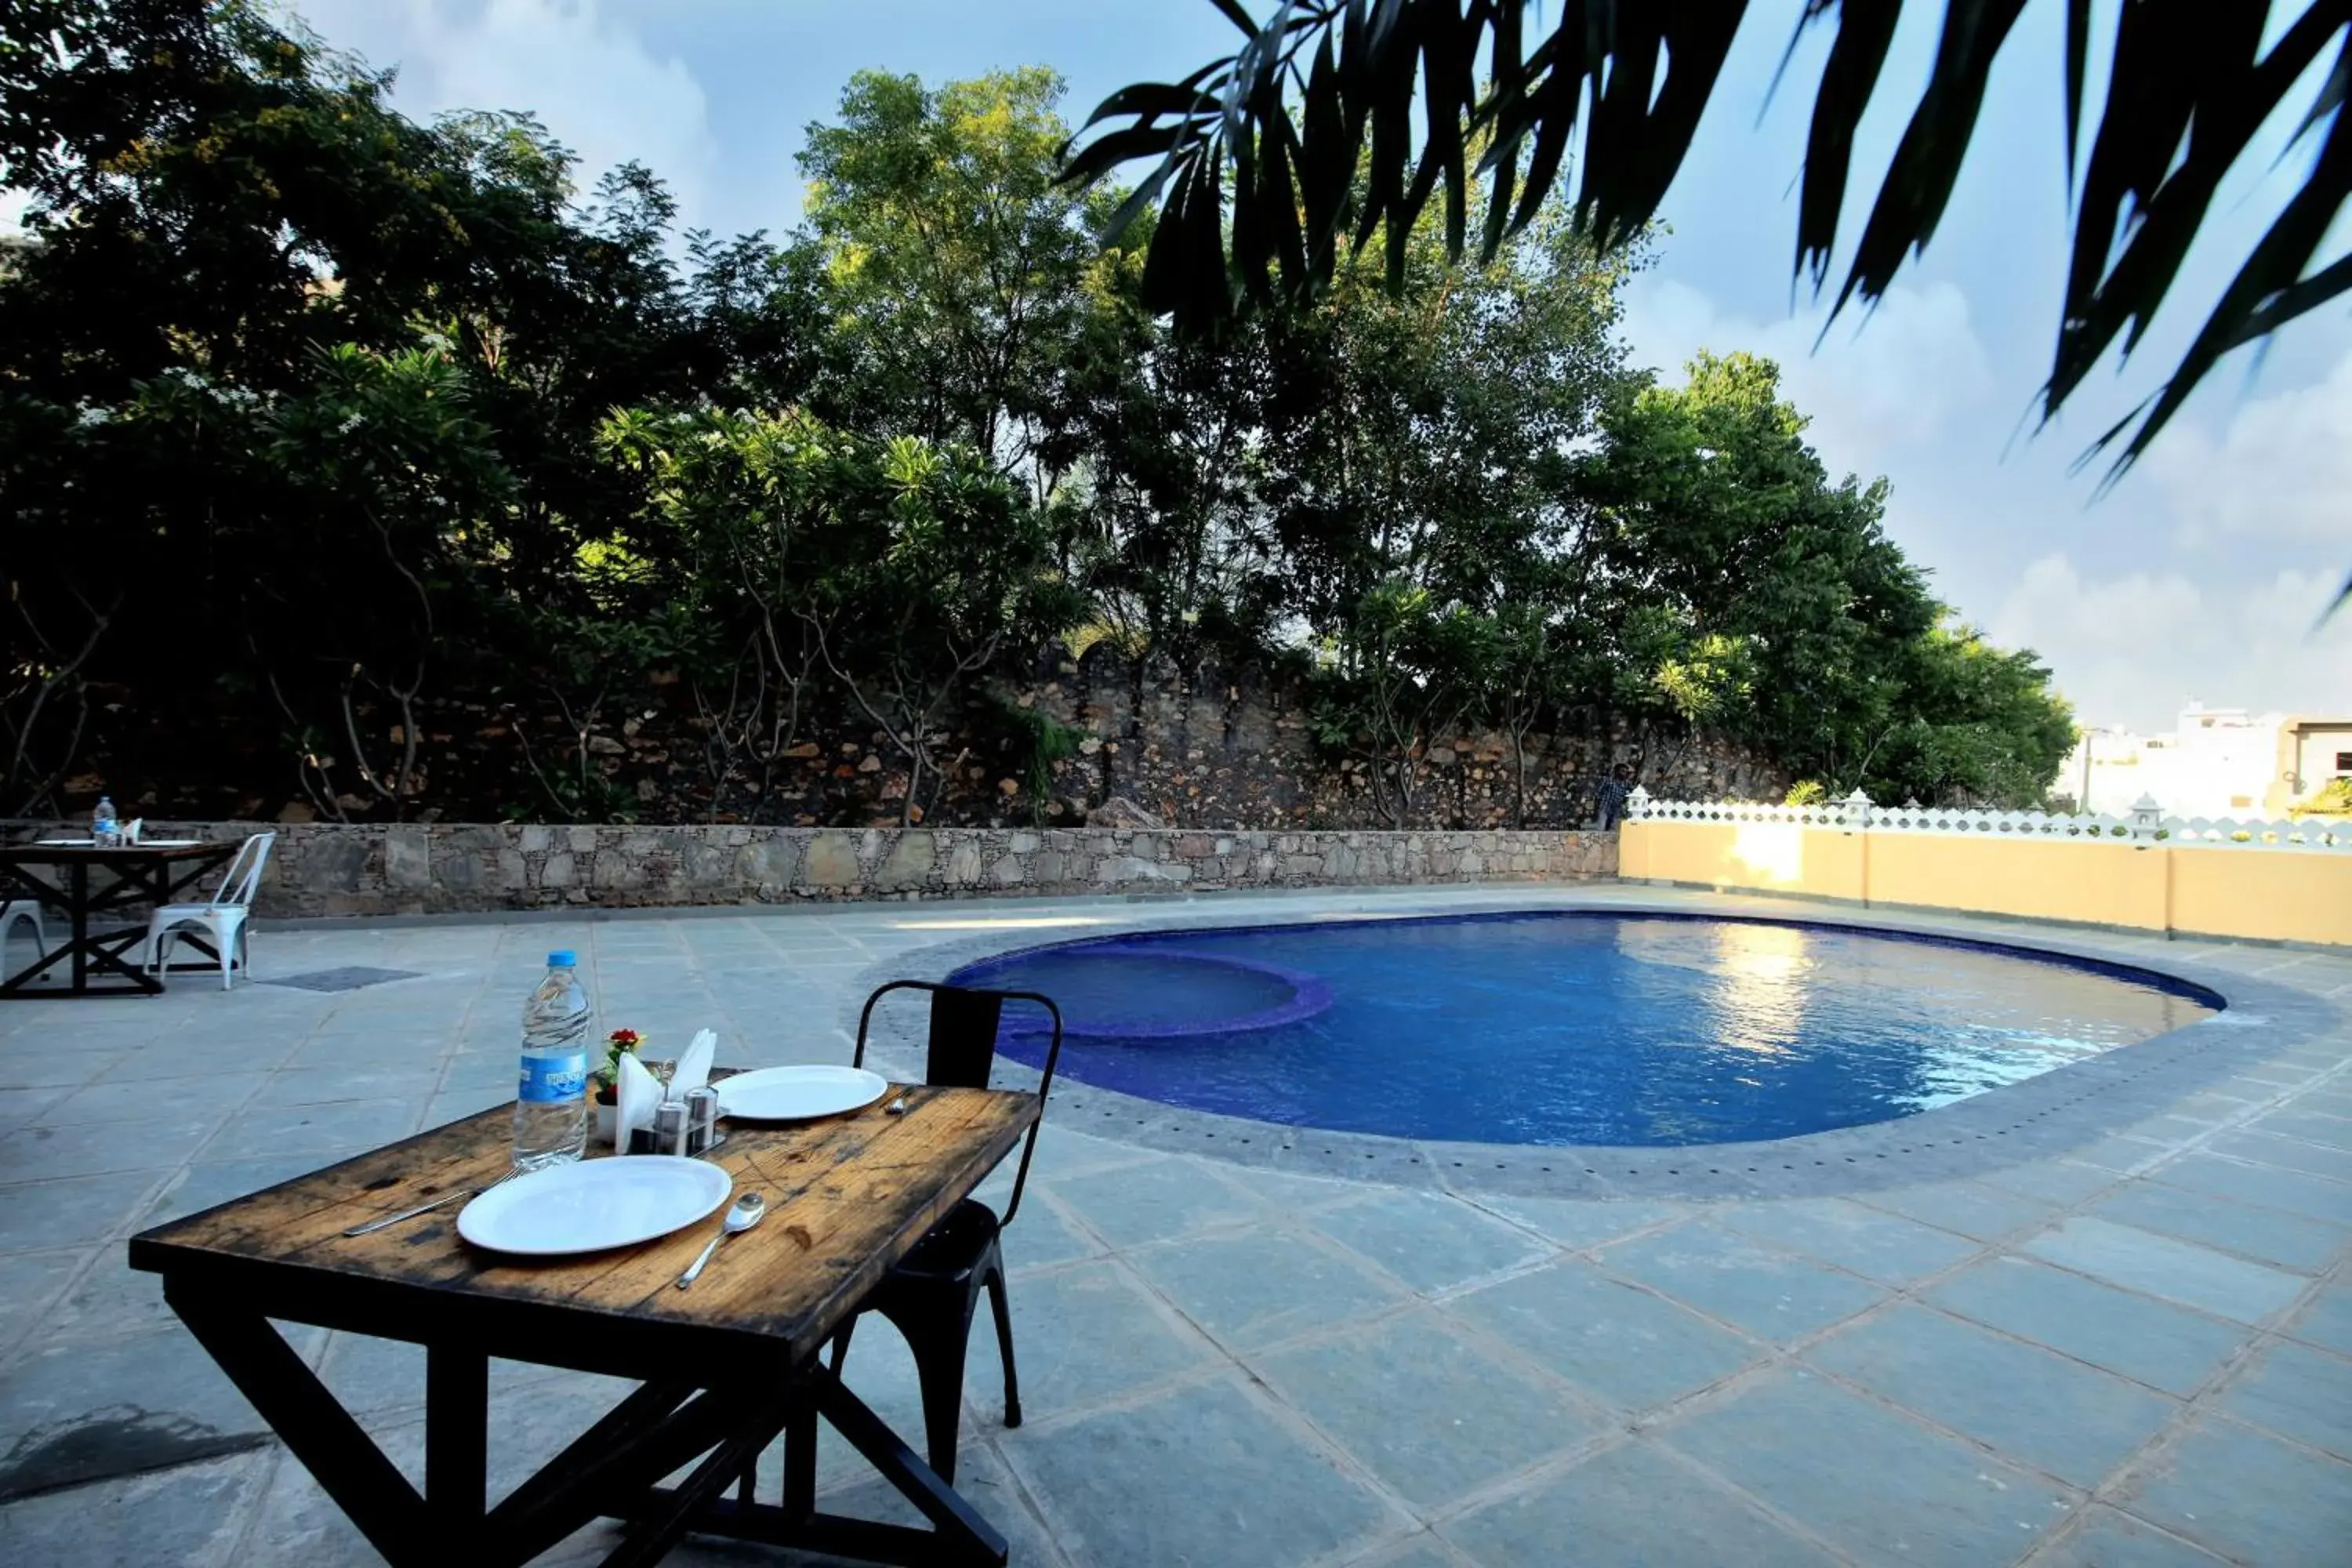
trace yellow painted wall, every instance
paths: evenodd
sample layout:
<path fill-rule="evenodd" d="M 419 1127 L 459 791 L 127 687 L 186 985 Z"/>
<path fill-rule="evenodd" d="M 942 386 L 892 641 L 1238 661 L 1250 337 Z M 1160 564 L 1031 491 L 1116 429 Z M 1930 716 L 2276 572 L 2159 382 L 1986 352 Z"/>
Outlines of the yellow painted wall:
<path fill-rule="evenodd" d="M 1637 821 L 1621 830 L 1620 877 L 1861 900 L 1865 896 L 1863 877 L 1863 835 L 1771 823 L 1734 824 Z"/>
<path fill-rule="evenodd" d="M 2165 863 L 2171 851 L 2155 845 L 2037 841 L 1900 833 L 1868 835 L 1870 862 L 1867 897 L 1871 901 L 2158 930 L 2165 929 Z"/>
<path fill-rule="evenodd" d="M 2352 856 L 2320 852 L 2242 850 L 2112 841 L 2096 843 L 1899 833 L 1864 833 L 1771 823 L 1740 824 L 1648 821 L 1627 824 L 1621 837 L 1621 876 L 1720 888 L 2227 937 L 2352 944 Z"/>
<path fill-rule="evenodd" d="M 2324 942 L 2352 946 L 2352 857 L 2330 853 L 2185 847 L 2169 851 L 2173 883 L 2171 929 L 2189 933 Z"/>

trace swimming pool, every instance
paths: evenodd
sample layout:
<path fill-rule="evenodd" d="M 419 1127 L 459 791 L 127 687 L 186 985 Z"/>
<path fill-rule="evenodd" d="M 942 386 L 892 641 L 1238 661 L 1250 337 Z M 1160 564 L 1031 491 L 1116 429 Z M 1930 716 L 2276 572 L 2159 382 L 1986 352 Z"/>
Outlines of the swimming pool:
<path fill-rule="evenodd" d="M 1909 1116 L 2189 1024 L 2224 1005 L 2211 991 L 2142 970 L 1972 942 L 1793 922 L 1582 910 L 1152 932 L 1053 944 L 966 964 L 955 983 L 1042 991 L 1057 998 L 1070 1025 L 1060 1071 L 1085 1082 L 1184 1108 L 1300 1127 L 1493 1143 L 1666 1147 L 1787 1137 Z M 1044 1037 L 1018 1032 L 1004 1048 L 1034 1065 L 1043 1060 Z"/>

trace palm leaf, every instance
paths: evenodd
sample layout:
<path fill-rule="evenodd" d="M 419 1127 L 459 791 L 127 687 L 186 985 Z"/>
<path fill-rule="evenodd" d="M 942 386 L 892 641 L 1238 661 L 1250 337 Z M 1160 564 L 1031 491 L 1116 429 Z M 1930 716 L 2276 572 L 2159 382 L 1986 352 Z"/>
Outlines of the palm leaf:
<path fill-rule="evenodd" d="M 1258 23 L 1241 0 L 1212 0 L 1249 42 L 1176 84 L 1124 89 L 1096 112 L 1108 128 L 1069 153 L 1065 178 L 1089 181 L 1134 158 L 1158 157 L 1148 196 L 1122 208 L 1121 223 L 1158 200 L 1146 291 L 1188 327 L 1207 327 L 1253 302 L 1307 298 L 1331 282 L 1344 235 L 1358 252 L 1382 235 L 1390 276 L 1401 280 L 1405 237 L 1444 188 L 1443 234 L 1450 256 L 1466 251 L 1470 149 L 1489 185 L 1478 250 L 1489 258 L 1542 209 L 1580 147 L 1577 216 L 1603 246 L 1624 245 L 1654 217 L 1712 97 L 1748 0 L 1282 0 Z M 2054 414 L 2111 349 L 2130 355 L 2170 292 L 2221 183 L 2333 42 L 2339 57 L 2301 117 L 2320 145 L 2296 195 L 2250 252 L 2162 389 L 2093 447 L 2118 446 L 2117 471 L 2141 453 L 2223 355 L 2352 290 L 2352 268 L 2340 262 L 2307 273 L 2327 228 L 2352 198 L 2343 110 L 2352 79 L 2352 0 L 2310 0 L 2259 54 L 2270 7 L 2243 0 L 2136 0 L 2116 8 L 2106 93 L 2080 171 L 2095 8 L 2088 0 L 2063 0 L 2064 171 L 2077 199 L 2043 417 Z M 1978 128 L 1990 72 L 2012 33 L 2025 0 L 1945 0 L 1935 58 L 1853 250 L 1833 309 L 1877 300 L 1936 232 Z M 1859 122 L 1876 97 L 1905 0 L 1807 0 L 1799 26 L 1836 29 L 1813 98 L 1797 223 L 1796 271 L 1822 289 L 1837 249 Z M 1234 186 L 1230 233 L 1214 172 L 1231 163 Z"/>

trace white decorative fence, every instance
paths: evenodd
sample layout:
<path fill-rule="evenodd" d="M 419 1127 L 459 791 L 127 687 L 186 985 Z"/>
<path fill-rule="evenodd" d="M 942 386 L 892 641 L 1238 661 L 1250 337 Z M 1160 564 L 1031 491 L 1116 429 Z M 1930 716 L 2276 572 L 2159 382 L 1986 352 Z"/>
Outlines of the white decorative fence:
<path fill-rule="evenodd" d="M 1628 818 L 1634 821 L 1730 824 L 1775 824 L 1827 829 L 2049 841 L 2134 841 L 2181 847 L 2352 854 L 2352 819 L 2311 817 L 2297 819 L 2183 818 L 2166 815 L 2158 803 L 2144 795 L 2128 816 L 1986 811 L 1877 805 L 1859 790 L 1843 799 L 1796 805 L 1745 802 L 1660 800 L 1637 786 L 1627 800 Z"/>

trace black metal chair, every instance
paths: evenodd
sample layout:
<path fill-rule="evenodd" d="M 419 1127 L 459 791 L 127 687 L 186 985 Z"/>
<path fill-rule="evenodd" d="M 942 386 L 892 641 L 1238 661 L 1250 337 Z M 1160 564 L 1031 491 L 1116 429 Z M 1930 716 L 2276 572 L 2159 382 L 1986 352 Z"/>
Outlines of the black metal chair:
<path fill-rule="evenodd" d="M 969 1336 L 983 1292 L 992 1309 L 1005 1377 L 1005 1426 L 1019 1426 L 1021 1415 L 1000 1235 L 1016 1214 L 1043 1120 L 1041 1115 L 1026 1135 L 1009 1201 L 1002 1216 L 976 1199 L 966 1198 L 932 1227 L 866 1297 L 832 1342 L 830 1367 L 838 1374 L 859 1315 L 877 1311 L 898 1328 L 912 1352 L 919 1384 L 930 1468 L 945 1481 L 953 1484 Z M 986 1088 L 993 1067 L 1004 1005 L 1009 1002 L 1035 1003 L 1051 1017 L 1052 1032 L 1038 1089 L 1041 1103 L 1049 1091 L 1063 1039 L 1063 1016 L 1050 997 L 1033 992 L 996 991 L 902 979 L 885 984 L 869 996 L 860 1015 L 854 1064 L 862 1067 L 876 1005 L 893 992 L 917 990 L 931 994 L 925 1082 L 929 1085 Z"/>

